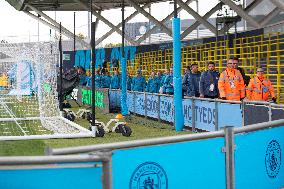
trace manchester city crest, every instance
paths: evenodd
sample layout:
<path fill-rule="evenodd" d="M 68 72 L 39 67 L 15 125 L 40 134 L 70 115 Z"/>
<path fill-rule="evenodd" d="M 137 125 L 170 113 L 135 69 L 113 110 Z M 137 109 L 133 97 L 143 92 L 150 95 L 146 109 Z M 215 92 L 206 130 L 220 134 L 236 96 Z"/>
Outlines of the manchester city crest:
<path fill-rule="evenodd" d="M 276 140 L 272 140 L 268 145 L 266 152 L 265 161 L 266 170 L 267 174 L 270 178 L 276 178 L 279 172 L 281 164 L 281 150 L 280 145 Z"/>
<path fill-rule="evenodd" d="M 162 167 L 158 164 L 153 162 L 145 162 L 137 167 L 133 173 L 131 177 L 130 183 L 129 186 L 130 189 L 167 189 L 168 187 L 168 181 L 166 173 Z"/>

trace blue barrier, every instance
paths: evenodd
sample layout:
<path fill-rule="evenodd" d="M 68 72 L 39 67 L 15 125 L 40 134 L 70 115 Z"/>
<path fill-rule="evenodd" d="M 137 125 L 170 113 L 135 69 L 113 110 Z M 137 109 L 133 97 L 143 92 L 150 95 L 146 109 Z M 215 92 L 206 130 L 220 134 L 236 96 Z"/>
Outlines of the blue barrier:
<path fill-rule="evenodd" d="M 146 109 L 147 116 L 154 118 L 158 118 L 159 115 L 158 114 L 159 109 L 158 104 L 159 106 L 158 100 L 159 102 L 158 96 L 153 94 L 147 94 Z"/>
<path fill-rule="evenodd" d="M 198 100 L 195 100 L 195 128 L 196 128 L 208 131 L 215 131 L 215 109 L 215 102 L 211 102 Z"/>
<path fill-rule="evenodd" d="M 89 189 L 102 189 L 101 177 L 102 173 L 102 167 L 96 167 L 74 168 L 54 167 L 55 166 L 48 168 L 36 168 L 34 167 L 21 169 L 7 170 L 0 170 L 0 188 L 3 189 L 49 189 L 53 188 L 68 189 L 76 189 L 80 188 Z"/>
<path fill-rule="evenodd" d="M 265 105 L 245 104 L 243 109 L 243 104 L 236 104 L 228 102 L 208 101 L 204 99 L 189 98 L 185 98 L 182 102 L 184 122 L 184 125 L 207 131 L 213 131 L 221 129 L 227 126 L 242 127 L 240 126 L 251 124 L 264 122 L 269 120 L 269 117 L 271 115 L 271 120 L 277 120 L 283 118 L 284 112 L 284 107 L 276 108 L 271 108 L 271 113 L 269 116 L 269 106 Z M 173 96 L 138 92 L 128 92 L 128 97 L 127 102 L 129 107 L 129 111 L 143 116 L 160 119 L 169 122 L 174 122 L 174 109 Z M 116 109 L 120 107 L 118 100 L 120 97 L 120 90 L 109 90 L 110 101 L 111 107 Z M 192 117 L 193 110 L 195 115 L 194 121 Z M 261 114 L 254 114 L 260 111 L 264 112 Z M 194 99 L 194 108 L 191 107 Z M 243 117 L 243 112 L 246 115 Z"/>
<path fill-rule="evenodd" d="M 218 125 L 219 129 L 224 127 L 227 126 L 241 127 L 243 125 L 242 120 L 242 109 L 241 104 L 222 103 L 218 102 Z"/>
<path fill-rule="evenodd" d="M 235 178 L 236 188 L 247 189 L 255 188 L 260 189 L 276 188 L 279 189 L 284 187 L 284 164 L 283 160 L 284 138 L 284 126 L 281 127 L 242 134 L 235 135 L 235 142 L 236 146 L 235 157 Z"/>
<path fill-rule="evenodd" d="M 224 145 L 224 138 L 215 138 L 215 139 L 178 143 L 147 147 L 122 150 L 114 150 L 112 162 L 113 164 L 113 188 L 116 189 L 128 188 L 132 189 L 149 188 L 170 188 L 181 189 L 192 188 L 205 189 L 212 188 L 212 184 L 214 183 L 214 188 L 222 189 L 226 189 L 225 178 L 225 157 L 221 150 Z M 127 167 L 123 162 L 127 161 Z"/>
<path fill-rule="evenodd" d="M 195 128 L 207 131 L 215 131 L 217 126 L 219 129 L 229 125 L 230 126 L 238 127 L 242 126 L 242 109 L 240 104 L 236 104 L 215 102 L 210 102 L 210 101 L 194 99 L 195 106 L 193 110 L 192 105 L 193 98 L 185 98 L 182 102 L 183 112 L 184 116 L 184 125 L 191 127 L 195 123 Z M 163 120 L 169 122 L 174 122 L 174 107 L 173 96 L 154 94 L 149 93 L 133 92 L 127 92 L 127 101 L 130 112 L 135 113 L 140 115 Z M 121 107 L 117 99 L 121 98 L 120 97 L 120 90 L 109 90 L 109 95 L 111 108 L 117 108 Z M 195 111 L 195 118 L 193 123 L 192 118 L 192 110 Z M 216 108 L 218 109 L 218 113 L 219 119 L 216 118 Z M 218 121 L 216 124 L 216 119 Z"/>
<path fill-rule="evenodd" d="M 145 115 L 145 95 L 142 93 L 136 93 L 135 98 L 135 113 L 139 114 L 140 115 Z"/>
<path fill-rule="evenodd" d="M 160 96 L 160 119 L 165 120 L 163 121 L 173 122 L 174 120 L 174 113 L 173 104 L 173 100 L 172 96 Z"/>
<path fill-rule="evenodd" d="M 127 102 L 128 108 L 130 112 L 135 112 L 134 105 L 134 93 L 127 92 Z"/>

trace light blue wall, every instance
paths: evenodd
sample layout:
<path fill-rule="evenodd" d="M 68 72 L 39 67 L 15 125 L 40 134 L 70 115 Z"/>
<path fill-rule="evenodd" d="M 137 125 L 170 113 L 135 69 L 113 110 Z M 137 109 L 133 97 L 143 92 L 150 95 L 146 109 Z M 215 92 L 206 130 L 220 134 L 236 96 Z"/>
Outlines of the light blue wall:
<path fill-rule="evenodd" d="M 276 128 L 269 129 L 243 134 L 239 134 L 235 136 L 236 149 L 235 154 L 235 173 L 236 189 L 277 189 L 284 188 L 284 164 L 283 160 L 284 138 L 284 126 Z M 275 167 L 271 169 L 269 166 L 269 161 L 265 160 L 273 160 L 273 155 L 277 163 Z M 275 175 L 277 176 L 274 178 L 272 178 L 268 175 Z M 277 142 L 272 142 L 269 147 L 269 143 L 274 140 Z M 279 153 L 281 155 L 279 158 Z M 277 171 L 279 173 L 276 175 Z M 279 146 L 277 144 L 278 142 Z"/>
<path fill-rule="evenodd" d="M 29 169 L 7 170 L 0 170 L 0 188 L 3 189 L 64 189 L 77 189 L 81 188 L 88 189 L 102 189 L 101 176 L 102 172 L 102 168 L 98 167 L 96 168 L 48 168 L 50 169 L 45 168 L 37 169 L 38 168 Z"/>
<path fill-rule="evenodd" d="M 190 142 L 185 142 L 165 145 L 119 150 L 115 150 L 113 154 L 113 181 L 114 189 L 142 189 L 143 181 L 149 177 L 157 184 L 160 180 L 160 185 L 155 188 L 167 189 L 206 189 L 210 188 L 225 189 L 225 156 L 221 149 L 224 145 L 224 138 L 217 138 L 215 139 L 205 140 Z M 168 185 L 166 188 L 166 181 Z"/>

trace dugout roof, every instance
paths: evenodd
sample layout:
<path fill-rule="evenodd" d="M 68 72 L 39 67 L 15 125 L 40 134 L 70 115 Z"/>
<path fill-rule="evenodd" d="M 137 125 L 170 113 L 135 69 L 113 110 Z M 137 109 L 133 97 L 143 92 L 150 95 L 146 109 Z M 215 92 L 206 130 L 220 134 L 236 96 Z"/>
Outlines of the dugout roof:
<path fill-rule="evenodd" d="M 41 11 L 55 11 L 53 10 L 60 11 L 86 11 L 86 4 L 89 7 L 90 0 L 6 0 L 8 3 L 18 10 L 23 11 L 21 10 L 31 11 L 30 7 L 26 7 L 26 5 L 30 5 L 36 8 Z M 121 7 L 121 0 L 93 0 L 93 5 L 94 9 L 99 10 L 106 10 Z M 143 5 L 149 3 L 161 2 L 166 0 L 135 0 L 136 4 Z M 125 2 L 125 6 L 131 6 L 126 0 Z"/>

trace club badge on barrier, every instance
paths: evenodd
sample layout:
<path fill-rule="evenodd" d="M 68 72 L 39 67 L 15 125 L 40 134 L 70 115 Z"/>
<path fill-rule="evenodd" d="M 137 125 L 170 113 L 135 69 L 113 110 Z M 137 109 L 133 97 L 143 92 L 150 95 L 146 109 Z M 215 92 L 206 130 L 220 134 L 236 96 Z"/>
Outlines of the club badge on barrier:
<path fill-rule="evenodd" d="M 277 140 L 273 140 L 268 144 L 265 157 L 265 161 L 266 171 L 269 178 L 276 178 L 279 172 L 281 165 L 281 149 L 280 145 Z"/>
<path fill-rule="evenodd" d="M 168 179 L 165 170 L 158 164 L 154 162 L 145 162 L 137 167 L 133 173 L 131 177 L 129 185 L 129 189 L 152 188 L 159 189 L 168 189 Z"/>

